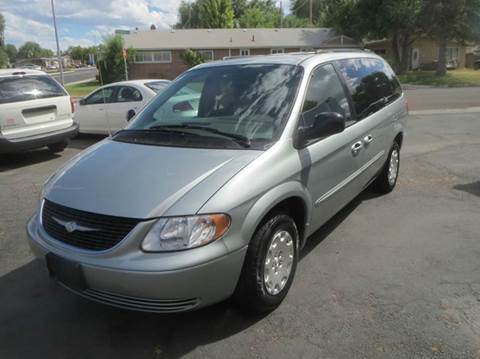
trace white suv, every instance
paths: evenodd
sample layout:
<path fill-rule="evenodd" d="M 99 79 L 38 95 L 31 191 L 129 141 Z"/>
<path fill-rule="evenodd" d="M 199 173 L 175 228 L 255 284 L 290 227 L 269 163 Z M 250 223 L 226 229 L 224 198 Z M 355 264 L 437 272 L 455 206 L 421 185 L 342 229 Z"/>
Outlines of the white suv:
<path fill-rule="evenodd" d="M 42 71 L 23 69 L 0 70 L 0 153 L 21 151 L 46 146 L 53 152 L 60 152 L 68 145 L 68 140 L 76 135 L 78 131 L 78 126 L 73 120 L 74 102 L 63 87 L 54 79 Z"/>

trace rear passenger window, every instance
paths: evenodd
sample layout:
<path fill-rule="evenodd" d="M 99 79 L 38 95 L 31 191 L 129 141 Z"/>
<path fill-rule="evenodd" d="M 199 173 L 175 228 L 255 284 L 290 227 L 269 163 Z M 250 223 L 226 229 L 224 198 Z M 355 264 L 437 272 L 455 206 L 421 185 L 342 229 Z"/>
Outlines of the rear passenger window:
<path fill-rule="evenodd" d="M 350 108 L 346 94 L 338 76 L 333 66 L 328 64 L 314 70 L 311 76 L 303 106 L 302 113 L 303 126 L 312 126 L 316 115 L 323 112 L 335 112 L 341 114 L 346 120 L 347 127 L 352 122 L 352 118 Z"/>
<path fill-rule="evenodd" d="M 337 62 L 339 69 L 347 84 L 353 100 L 358 119 L 362 119 L 379 110 L 388 104 L 394 101 L 401 96 L 402 91 L 399 83 L 390 67 L 383 60 L 368 58 L 360 58 L 356 59 L 351 59 L 341 60 Z"/>

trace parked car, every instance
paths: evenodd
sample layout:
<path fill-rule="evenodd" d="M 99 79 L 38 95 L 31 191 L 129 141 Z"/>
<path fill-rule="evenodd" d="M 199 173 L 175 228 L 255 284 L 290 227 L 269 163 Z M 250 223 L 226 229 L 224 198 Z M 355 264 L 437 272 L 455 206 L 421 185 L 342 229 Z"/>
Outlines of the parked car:
<path fill-rule="evenodd" d="M 38 70 L 38 71 L 42 70 L 41 66 L 34 64 L 23 64 L 22 66 L 21 64 L 21 69 Z"/>
<path fill-rule="evenodd" d="M 46 146 L 53 152 L 60 152 L 66 147 L 69 139 L 77 134 L 78 127 L 73 120 L 74 104 L 65 89 L 55 80 L 44 72 L 25 69 L 0 69 L 0 153 L 12 152 L 31 149 Z"/>
<path fill-rule="evenodd" d="M 186 72 L 147 105 L 125 129 L 91 147 L 60 169 L 45 185 L 37 212 L 27 224 L 29 242 L 34 253 L 46 262 L 52 277 L 69 289 L 87 298 L 118 307 L 151 312 L 173 312 L 200 308 L 232 296 L 239 305 L 254 311 L 271 311 L 282 302 L 292 284 L 300 252 L 309 236 L 370 184 L 383 194 L 392 191 L 397 181 L 407 111 L 405 96 L 391 68 L 381 57 L 367 52 L 330 52 L 318 54 L 293 54 L 240 58 L 202 64 Z M 185 97 L 185 89 L 198 94 L 199 104 L 195 111 L 189 110 L 189 116 L 171 118 L 167 107 Z"/>
<path fill-rule="evenodd" d="M 164 90 L 172 82 L 168 80 L 147 80 L 141 80 L 125 81 L 110 84 L 97 89 L 78 101 L 77 111 L 75 114 L 75 119 L 79 124 L 79 133 L 104 134 L 109 134 L 119 130 L 125 127 L 130 119 L 139 111 L 159 92 Z"/>

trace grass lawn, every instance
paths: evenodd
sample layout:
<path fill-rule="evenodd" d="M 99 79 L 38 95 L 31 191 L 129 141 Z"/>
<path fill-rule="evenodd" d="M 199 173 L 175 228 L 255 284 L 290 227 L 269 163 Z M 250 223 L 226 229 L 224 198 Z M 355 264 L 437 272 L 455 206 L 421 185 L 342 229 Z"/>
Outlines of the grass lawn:
<path fill-rule="evenodd" d="M 96 88 L 100 86 L 99 82 L 97 81 L 93 81 L 89 82 L 71 85 L 66 85 L 65 87 L 68 92 L 71 96 L 80 97 L 84 96 L 92 91 Z"/>
<path fill-rule="evenodd" d="M 410 72 L 404 75 L 399 76 L 400 81 L 405 84 L 425 85 L 436 86 L 454 87 L 475 86 L 480 86 L 480 70 L 464 69 L 458 69 L 456 70 L 448 71 L 446 76 L 442 77 L 436 77 L 434 71 L 418 71 Z"/>

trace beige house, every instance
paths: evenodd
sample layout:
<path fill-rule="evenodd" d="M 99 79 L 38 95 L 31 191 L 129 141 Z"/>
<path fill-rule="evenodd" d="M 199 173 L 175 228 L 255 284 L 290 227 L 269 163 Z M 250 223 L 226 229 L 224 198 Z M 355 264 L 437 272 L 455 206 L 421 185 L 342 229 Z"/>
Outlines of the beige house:
<path fill-rule="evenodd" d="M 226 57 L 274 54 L 290 52 L 311 51 L 318 49 L 341 46 L 346 47 L 364 47 L 350 38 L 335 33 L 332 29 L 324 28 L 298 28 L 260 29 L 187 29 L 163 31 L 152 30 L 148 31 L 135 31 L 122 34 L 126 48 L 133 47 L 136 51 L 134 63 L 129 66 L 129 74 L 131 79 L 148 78 L 160 78 L 173 79 L 188 68 L 180 57 L 184 49 L 191 49 L 201 53 L 206 61 L 220 60 Z"/>
<path fill-rule="evenodd" d="M 409 62 L 408 66 L 409 70 L 423 69 L 428 70 L 433 70 L 438 59 L 439 46 L 437 44 L 434 40 L 426 38 L 422 38 L 415 41 L 412 46 L 409 58 Z M 450 42 L 447 46 L 447 62 L 456 60 L 458 68 L 464 68 L 466 64 L 466 46 L 457 42 Z M 392 45 L 390 40 L 385 39 L 368 42 L 365 45 L 366 48 L 384 57 L 389 61 L 393 60 Z"/>

